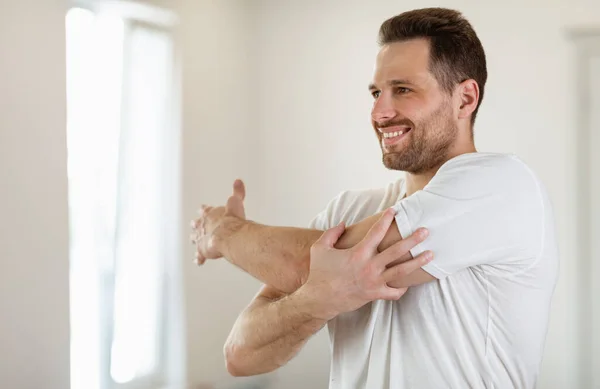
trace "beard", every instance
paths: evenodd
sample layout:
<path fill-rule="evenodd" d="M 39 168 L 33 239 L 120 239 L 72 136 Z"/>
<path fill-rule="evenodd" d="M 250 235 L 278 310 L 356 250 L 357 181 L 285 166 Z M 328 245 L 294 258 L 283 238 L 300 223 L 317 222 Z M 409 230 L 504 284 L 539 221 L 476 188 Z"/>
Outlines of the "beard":
<path fill-rule="evenodd" d="M 393 145 L 388 148 L 382 147 L 384 166 L 389 169 L 403 171 L 414 174 L 424 173 L 438 167 L 446 161 L 451 147 L 458 134 L 458 127 L 452 122 L 450 106 L 443 103 L 439 108 L 426 118 L 416 123 L 406 119 L 393 122 L 386 122 L 382 127 L 387 127 L 397 125 L 407 125 L 412 128 L 407 135 L 408 139 L 402 140 L 405 144 Z M 379 140 L 381 146 L 381 134 L 377 132 Z M 396 152 L 395 148 L 401 149 Z"/>

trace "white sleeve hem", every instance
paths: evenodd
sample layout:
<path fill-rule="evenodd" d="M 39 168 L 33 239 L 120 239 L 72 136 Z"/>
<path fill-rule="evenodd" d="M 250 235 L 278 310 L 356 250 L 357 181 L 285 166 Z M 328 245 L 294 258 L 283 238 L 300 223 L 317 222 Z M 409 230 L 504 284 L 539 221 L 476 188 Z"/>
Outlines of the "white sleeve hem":
<path fill-rule="evenodd" d="M 434 277 L 438 279 L 443 279 L 451 275 L 447 273 L 431 262 L 422 266 L 422 269 Z"/>
<path fill-rule="evenodd" d="M 407 212 L 406 211 L 400 202 L 393 206 L 396 212 L 395 219 L 400 234 L 403 240 L 404 239 L 411 235 L 414 231 L 414 229 L 410 224 Z M 450 274 L 437 266 L 432 262 L 422 266 L 422 269 L 437 279 L 442 279 L 450 275 Z M 426 241 L 424 241 L 414 247 L 409 251 L 414 258 L 427 250 Z"/>

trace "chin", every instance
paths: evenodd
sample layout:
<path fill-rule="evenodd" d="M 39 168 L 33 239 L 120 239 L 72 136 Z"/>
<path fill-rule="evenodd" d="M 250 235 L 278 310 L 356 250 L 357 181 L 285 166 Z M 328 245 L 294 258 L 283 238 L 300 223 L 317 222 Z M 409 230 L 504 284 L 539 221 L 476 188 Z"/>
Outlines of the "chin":
<path fill-rule="evenodd" d="M 401 156 L 396 153 L 385 153 L 382 159 L 383 165 L 387 168 L 391 170 L 404 171 L 410 167 L 406 162 L 402 160 Z"/>
<path fill-rule="evenodd" d="M 421 174 L 429 170 L 431 168 L 426 164 L 422 164 L 423 161 L 419 161 L 415 159 L 410 158 L 410 156 L 399 154 L 401 153 L 387 153 L 383 155 L 382 160 L 383 164 L 387 169 L 396 171 L 400 171 L 409 173 L 414 174 Z"/>

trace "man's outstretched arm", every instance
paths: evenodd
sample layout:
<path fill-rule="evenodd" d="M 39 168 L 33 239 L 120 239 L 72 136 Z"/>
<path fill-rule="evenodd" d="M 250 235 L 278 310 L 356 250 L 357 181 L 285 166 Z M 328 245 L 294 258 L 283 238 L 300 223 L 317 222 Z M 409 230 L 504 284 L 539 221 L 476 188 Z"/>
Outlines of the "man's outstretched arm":
<path fill-rule="evenodd" d="M 204 262 L 208 258 L 224 258 L 266 284 L 286 293 L 291 293 L 299 288 L 306 280 L 309 274 L 310 248 L 322 234 L 321 230 L 286 227 L 276 227 L 263 225 L 246 220 L 243 205 L 245 191 L 242 183 L 238 180 L 234 185 L 234 194 L 229 199 L 226 207 L 204 207 L 202 216 L 194 223 L 199 233 L 198 241 L 199 263 Z M 344 249 L 353 247 L 364 238 L 369 230 L 382 215 L 380 213 L 348 227 L 334 247 Z M 434 277 L 420 269 L 408 275 L 399 275 L 388 283 L 393 287 L 405 287 L 432 281 Z M 380 252 L 403 240 L 393 220 L 378 246 Z M 426 238 L 426 230 L 420 229 L 406 239 L 405 245 L 416 244 Z M 408 260 L 411 256 L 408 250 L 398 256 L 396 263 Z"/>

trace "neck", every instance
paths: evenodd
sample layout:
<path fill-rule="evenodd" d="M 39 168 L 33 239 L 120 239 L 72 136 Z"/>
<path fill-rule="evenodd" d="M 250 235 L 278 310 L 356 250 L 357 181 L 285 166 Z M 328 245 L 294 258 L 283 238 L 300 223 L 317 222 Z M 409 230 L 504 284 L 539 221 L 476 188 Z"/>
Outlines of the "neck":
<path fill-rule="evenodd" d="M 426 172 L 417 174 L 410 173 L 406 172 L 406 196 L 409 196 L 422 189 L 428 184 L 435 175 L 441 166 L 448 161 L 458 156 L 463 154 L 477 152 L 476 148 L 471 141 L 463 146 L 456 145 L 450 149 L 446 158 L 434 168 Z"/>

